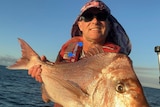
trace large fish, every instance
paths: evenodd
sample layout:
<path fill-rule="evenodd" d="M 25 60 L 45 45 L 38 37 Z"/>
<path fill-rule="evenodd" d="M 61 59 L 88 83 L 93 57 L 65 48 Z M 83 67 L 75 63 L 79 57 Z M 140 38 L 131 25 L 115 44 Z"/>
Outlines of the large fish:
<path fill-rule="evenodd" d="M 39 56 L 23 39 L 18 39 L 21 45 L 22 51 L 22 58 L 20 59 L 14 64 L 8 67 L 8 69 L 24 69 L 28 70 L 30 68 L 34 65 L 40 64 L 42 68 L 41 76 L 43 81 L 43 90 L 42 92 L 44 100 L 47 98 L 52 101 L 60 104 L 66 107 L 149 107 L 146 99 L 144 95 L 142 87 L 133 69 L 132 62 L 129 57 L 123 54 L 117 53 L 104 53 L 101 46 L 97 46 L 89 51 L 85 58 L 74 63 L 64 63 L 51 65 L 51 64 L 41 61 Z"/>

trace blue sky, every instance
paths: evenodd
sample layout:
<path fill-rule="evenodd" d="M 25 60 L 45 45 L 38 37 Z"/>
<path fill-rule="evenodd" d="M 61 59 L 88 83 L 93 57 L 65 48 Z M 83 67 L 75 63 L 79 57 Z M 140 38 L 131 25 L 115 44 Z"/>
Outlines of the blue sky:
<path fill-rule="evenodd" d="M 7 65 L 12 63 L 21 56 L 21 52 L 19 44 L 17 40 L 18 37 L 23 39 L 28 42 L 35 51 L 40 55 L 45 55 L 49 60 L 54 61 L 60 48 L 61 48 L 62 44 L 68 40 L 70 36 L 71 27 L 76 18 L 80 11 L 80 8 L 85 4 L 87 0 L 27 0 L 0 0 L 0 60 L 0 64 Z M 132 43 L 132 51 L 130 55 L 129 55 L 133 61 L 133 64 L 136 70 L 137 74 L 141 77 L 142 81 L 149 81 L 155 85 L 155 87 L 159 87 L 158 82 L 158 77 L 159 73 L 158 68 L 158 59 L 157 55 L 154 51 L 154 47 L 160 44 L 160 11 L 159 0 L 135 0 L 131 1 L 127 0 L 105 0 L 105 2 L 111 10 L 112 15 L 119 21 L 126 31 Z"/>

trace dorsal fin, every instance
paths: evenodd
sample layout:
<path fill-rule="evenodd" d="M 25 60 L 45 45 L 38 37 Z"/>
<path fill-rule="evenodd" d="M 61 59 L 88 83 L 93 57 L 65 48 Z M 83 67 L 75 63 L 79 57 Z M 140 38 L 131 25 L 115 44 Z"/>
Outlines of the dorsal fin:
<path fill-rule="evenodd" d="M 100 53 L 104 53 L 103 47 L 100 45 L 95 45 L 94 47 L 90 47 L 88 51 L 85 55 L 85 57 L 88 57 L 96 55 Z"/>

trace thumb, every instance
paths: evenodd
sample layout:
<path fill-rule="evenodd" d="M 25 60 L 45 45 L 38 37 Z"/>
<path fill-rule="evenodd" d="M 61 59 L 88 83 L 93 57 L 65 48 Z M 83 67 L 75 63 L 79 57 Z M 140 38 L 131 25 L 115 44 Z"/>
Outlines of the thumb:
<path fill-rule="evenodd" d="M 42 57 L 41 55 L 41 60 L 43 61 L 47 61 L 47 58 L 43 55 Z"/>

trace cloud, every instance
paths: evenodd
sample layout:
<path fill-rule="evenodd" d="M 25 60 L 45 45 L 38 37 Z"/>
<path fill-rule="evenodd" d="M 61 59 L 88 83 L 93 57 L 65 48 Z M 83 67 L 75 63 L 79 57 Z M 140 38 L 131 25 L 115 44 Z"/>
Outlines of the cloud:
<path fill-rule="evenodd" d="M 140 70 L 138 71 L 143 70 L 151 70 L 149 71 L 153 70 L 157 70 L 159 68 L 151 68 L 147 67 L 149 68 L 145 67 L 134 67 L 135 70 Z"/>
<path fill-rule="evenodd" d="M 0 65 L 4 65 L 7 66 L 12 64 L 16 62 L 17 58 L 7 55 L 5 56 L 0 56 Z"/>
<path fill-rule="evenodd" d="M 159 72 L 158 67 L 156 68 L 142 67 L 134 67 L 136 73 L 138 77 L 138 78 L 140 81 L 143 87 L 144 86 L 149 87 L 156 88 L 160 89 L 159 80 Z"/>

